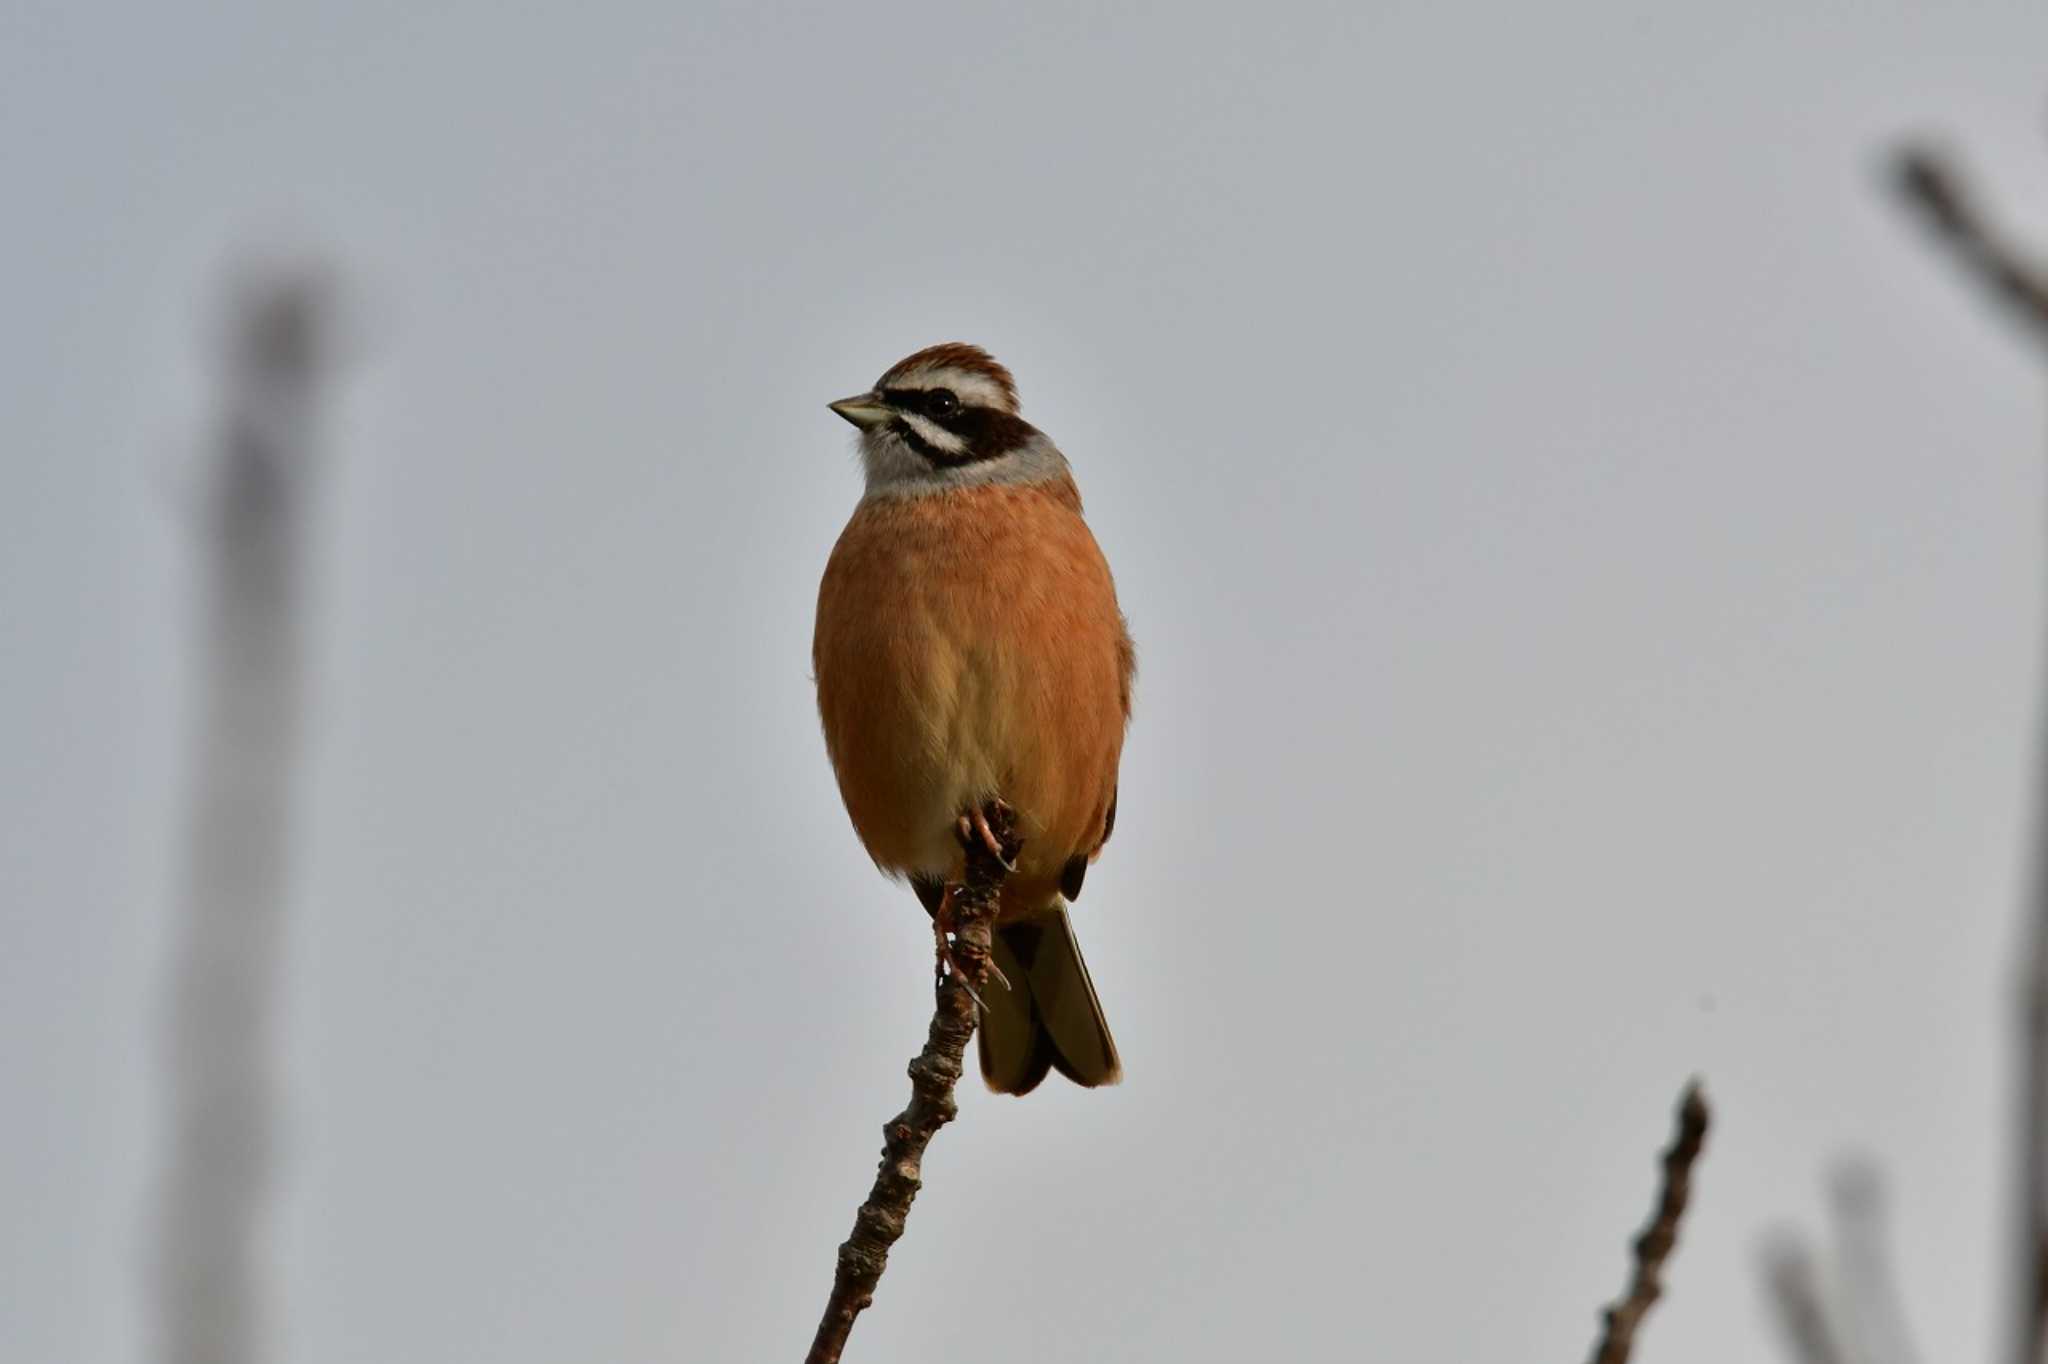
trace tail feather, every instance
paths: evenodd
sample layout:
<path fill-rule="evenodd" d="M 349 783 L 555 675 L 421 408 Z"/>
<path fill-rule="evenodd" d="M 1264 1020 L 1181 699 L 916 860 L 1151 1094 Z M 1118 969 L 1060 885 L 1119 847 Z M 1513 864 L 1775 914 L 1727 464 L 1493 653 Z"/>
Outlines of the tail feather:
<path fill-rule="evenodd" d="M 985 1004 L 978 1030 L 978 1053 L 984 1082 L 995 1092 L 1022 1095 L 1030 1092 L 1045 1078 L 1052 1066 L 1050 1036 L 1037 1020 L 1030 977 L 1024 961 L 1034 955 L 1035 943 L 1016 930 L 1036 926 L 1016 925 L 997 927 L 992 942 L 992 962 L 1010 984 L 1007 989 L 992 980 L 984 990 Z"/>
<path fill-rule="evenodd" d="M 993 1091 L 1021 1095 L 1032 1091 L 1053 1068 L 1084 1088 L 1113 1084 L 1121 1079 L 1120 1060 L 1080 951 L 1065 904 L 1057 903 L 1049 913 L 996 926 L 992 953 L 996 965 L 1010 981 L 1009 991 L 996 984 L 986 991 L 987 1007 L 979 1031 L 979 1056 L 984 1079 Z"/>

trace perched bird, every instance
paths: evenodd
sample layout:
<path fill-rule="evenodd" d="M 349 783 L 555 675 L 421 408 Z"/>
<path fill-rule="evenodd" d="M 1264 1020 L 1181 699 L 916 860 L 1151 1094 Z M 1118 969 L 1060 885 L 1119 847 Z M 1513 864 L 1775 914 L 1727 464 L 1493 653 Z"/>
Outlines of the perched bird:
<path fill-rule="evenodd" d="M 865 849 L 885 874 L 906 877 L 935 917 L 965 864 L 956 830 L 995 797 L 1014 809 L 1023 847 L 1004 885 L 994 931 L 993 962 L 1008 983 L 990 982 L 979 1037 L 980 1068 L 990 1089 L 1022 1095 L 1054 1069 L 1089 1088 L 1121 1079 L 1118 1056 L 1066 912 L 1116 822 L 1120 752 L 1131 707 L 1134 653 L 1106 561 L 1082 517 L 1081 495 L 1058 448 L 1020 416 L 1012 374 L 978 346 L 949 342 L 919 351 L 890 368 L 870 391 L 829 405 L 859 430 L 866 491 L 830 556 L 819 591 L 813 660 L 825 740 L 846 809 Z"/>

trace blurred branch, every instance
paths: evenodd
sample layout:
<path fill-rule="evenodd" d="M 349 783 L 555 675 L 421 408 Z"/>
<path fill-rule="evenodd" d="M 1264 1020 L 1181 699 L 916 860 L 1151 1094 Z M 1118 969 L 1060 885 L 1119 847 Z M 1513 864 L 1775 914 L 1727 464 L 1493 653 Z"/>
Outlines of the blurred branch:
<path fill-rule="evenodd" d="M 2048 831 L 2036 831 L 2034 902 L 2025 986 L 2021 1051 L 2023 1072 L 2021 1126 L 2017 1135 L 2020 1199 L 2012 1354 L 2014 1364 L 2038 1364 L 2048 1356 Z M 2048 780 L 2036 800 L 2048 804 Z"/>
<path fill-rule="evenodd" d="M 2028 911 L 2019 1041 L 2021 1102 L 2015 1152 L 2019 1223 L 2015 1230 L 2015 1267 L 2009 1290 L 2012 1294 L 2010 1357 L 2014 1364 L 2039 1364 L 2048 1357 L 2048 724 L 2036 739 L 2042 770 L 2036 778 L 2031 903 Z"/>
<path fill-rule="evenodd" d="M 1892 1260 L 1882 1184 L 1874 1170 L 1860 1164 L 1848 1164 L 1835 1173 L 1832 1193 L 1833 1273 L 1825 1275 L 1815 1255 L 1799 1237 L 1789 1236 L 1765 1255 L 1766 1288 L 1791 1364 L 1909 1364 L 1914 1358 Z"/>
<path fill-rule="evenodd" d="M 1591 1357 L 1593 1364 L 1627 1364 L 1640 1323 L 1662 1292 L 1661 1276 L 1665 1263 L 1676 1244 L 1678 1228 L 1689 1198 L 1692 1167 L 1700 1154 L 1709 1125 L 1709 1110 L 1697 1080 L 1683 1090 L 1676 1114 L 1676 1129 L 1671 1144 L 1662 1155 L 1663 1182 L 1650 1222 L 1633 1242 L 1634 1268 L 1625 1295 L 1604 1312 L 1604 1332 Z"/>
<path fill-rule="evenodd" d="M 954 971 L 940 971 L 935 990 L 935 1007 L 925 1047 L 908 1065 L 913 1092 L 909 1105 L 885 1125 L 882 1158 L 872 1190 L 858 1211 L 852 1235 L 839 1247 L 834 1285 L 805 1364 L 837 1364 L 858 1314 L 871 1304 L 891 1248 L 904 1231 L 911 1204 L 921 1186 L 921 1159 L 936 1130 L 958 1115 L 953 1090 L 963 1071 L 964 1052 L 979 1020 L 975 989 L 986 988 L 991 972 L 991 930 L 1006 867 L 975 838 L 963 837 L 967 863 L 962 885 L 949 891 Z M 1012 813 L 998 802 L 985 809 L 987 820 L 1013 863 L 1018 846 Z"/>
<path fill-rule="evenodd" d="M 1833 1179 L 1832 1209 L 1844 1328 L 1857 1364 L 1909 1364 L 1914 1355 L 1905 1321 L 1904 1300 L 1893 1268 L 1888 1216 L 1882 1182 L 1875 1170 L 1862 1163 L 1845 1164 Z"/>
<path fill-rule="evenodd" d="M 324 275 L 297 267 L 242 277 L 231 294 L 223 414 L 205 498 L 205 674 L 195 751 L 188 867 L 169 989 L 165 1090 L 169 1151 L 161 1178 L 154 1266 L 160 1356 L 169 1364 L 248 1364 L 262 1355 L 257 1239 L 270 1168 L 275 972 L 285 896 L 291 777 L 297 756 L 301 539 L 331 294 Z"/>
<path fill-rule="evenodd" d="M 1792 1364 L 1848 1364 L 1849 1359 L 1836 1334 L 1821 1284 L 1821 1277 L 1811 1251 L 1794 1237 L 1768 1252 L 1765 1271 L 1767 1291 Z"/>
<path fill-rule="evenodd" d="M 2048 343 L 2048 271 L 1997 235 L 1971 199 L 1952 160 L 1926 146 L 1907 146 L 1895 154 L 1893 173 L 1896 186 L 1909 205 L 1918 210 L 1961 264 L 1991 292 L 1995 299 L 2027 324 L 2041 342 Z"/>
<path fill-rule="evenodd" d="M 2036 829 L 2032 897 L 2024 978 L 2021 1046 L 2022 1094 L 2017 1144 L 2019 1207 L 2010 1358 L 2013 1364 L 2039 1364 L 2048 1359 L 2048 828 Z M 2044 344 L 2048 344 L 2048 271 L 1997 236 L 1968 198 L 1957 172 L 1943 157 L 1924 147 L 1907 147 L 1896 156 L 1896 179 L 1907 200 L 1920 208 L 1945 243 L 2007 309 L 2017 315 Z M 2048 777 L 2043 777 L 2036 792 L 2037 822 L 2048 821 Z"/>
<path fill-rule="evenodd" d="M 2031 899 L 2022 992 L 2020 1127 L 2016 1139 L 2019 1224 L 2017 1231 L 2010 1350 L 2011 1364 L 2041 1364 L 2048 1359 L 2048 724 L 2041 735 L 2043 774 L 2037 780 Z M 1907 146 L 1895 155 L 1895 179 L 1906 200 L 1922 212 L 1942 240 L 2002 305 L 2026 323 L 2038 341 L 2048 344 L 2048 270 L 1996 234 L 1969 198 L 1958 173 L 1945 157 L 1923 146 Z"/>

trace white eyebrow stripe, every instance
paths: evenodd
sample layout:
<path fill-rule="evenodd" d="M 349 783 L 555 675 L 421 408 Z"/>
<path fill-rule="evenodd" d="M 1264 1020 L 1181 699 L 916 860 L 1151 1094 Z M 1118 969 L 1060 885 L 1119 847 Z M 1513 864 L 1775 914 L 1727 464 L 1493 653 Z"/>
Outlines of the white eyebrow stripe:
<path fill-rule="evenodd" d="M 933 446 L 949 454 L 960 454 L 966 451 L 968 445 L 962 437 L 942 427 L 919 414 L 903 411 L 897 415 L 919 436 Z"/>

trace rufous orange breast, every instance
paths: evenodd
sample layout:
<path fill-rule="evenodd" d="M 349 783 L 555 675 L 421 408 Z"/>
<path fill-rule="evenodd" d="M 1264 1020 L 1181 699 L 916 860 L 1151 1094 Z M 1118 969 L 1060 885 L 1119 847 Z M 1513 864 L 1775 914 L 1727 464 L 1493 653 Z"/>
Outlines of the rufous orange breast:
<path fill-rule="evenodd" d="M 1107 565 L 1083 518 L 1072 480 L 972 487 L 930 496 L 863 500 L 834 549 L 821 586 L 814 663 L 826 742 L 853 827 L 877 864 L 889 872 L 958 878 L 962 856 L 952 830 L 962 810 L 998 797 L 1017 810 L 1024 844 L 1004 902 L 1036 909 L 1056 895 L 1067 862 L 1096 854 L 1106 835 L 1130 701 L 1131 651 Z"/>

